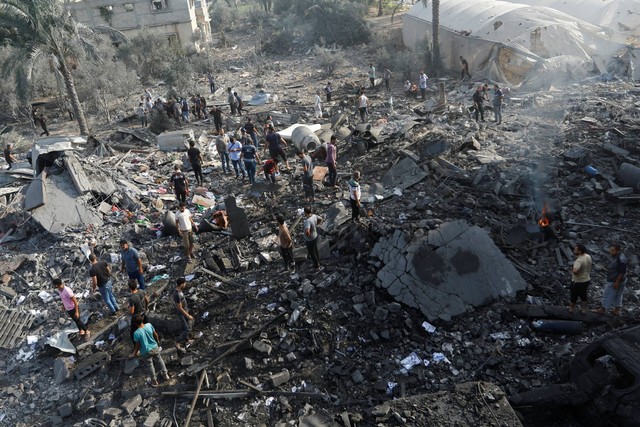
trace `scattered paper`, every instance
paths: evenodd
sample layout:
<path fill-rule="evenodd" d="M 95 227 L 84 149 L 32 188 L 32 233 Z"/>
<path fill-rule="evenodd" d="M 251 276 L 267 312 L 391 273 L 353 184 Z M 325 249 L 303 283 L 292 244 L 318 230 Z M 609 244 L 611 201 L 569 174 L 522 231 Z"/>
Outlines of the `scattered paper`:
<path fill-rule="evenodd" d="M 49 302 L 53 300 L 53 296 L 44 290 L 38 293 L 38 297 L 44 302 Z"/>
<path fill-rule="evenodd" d="M 422 326 L 425 330 L 425 331 L 429 333 L 433 333 L 436 331 L 436 327 L 426 321 L 425 320 L 422 324 Z"/>
<path fill-rule="evenodd" d="M 422 364 L 422 359 L 414 352 L 411 353 L 411 354 L 400 361 L 401 365 L 406 369 L 409 370 L 412 368 L 417 365 Z"/>

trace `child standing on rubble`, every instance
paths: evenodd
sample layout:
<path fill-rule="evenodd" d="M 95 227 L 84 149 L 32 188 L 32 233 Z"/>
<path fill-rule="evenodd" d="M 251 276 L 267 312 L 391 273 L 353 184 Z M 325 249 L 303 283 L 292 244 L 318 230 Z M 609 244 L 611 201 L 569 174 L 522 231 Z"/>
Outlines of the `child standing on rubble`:
<path fill-rule="evenodd" d="M 139 355 L 147 362 L 151 375 L 151 387 L 159 387 L 154 361 L 158 364 L 161 374 L 167 382 L 171 377 L 161 356 L 159 344 L 159 337 L 153 326 L 149 323 L 144 323 L 142 316 L 138 315 L 131 320 L 135 331 L 133 335 L 134 345 L 134 349 L 131 355 L 132 359 Z"/>
<path fill-rule="evenodd" d="M 187 178 L 181 170 L 179 166 L 175 164 L 174 168 L 174 172 L 169 180 L 169 187 L 173 188 L 176 198 L 179 203 L 186 203 L 186 199 L 189 194 L 189 183 Z"/>
<path fill-rule="evenodd" d="M 75 323 L 79 330 L 79 335 L 88 340 L 90 337 L 90 332 L 80 318 L 79 308 L 79 304 L 73 292 L 69 287 L 65 286 L 63 282 L 60 278 L 53 279 L 53 284 L 56 288 L 62 301 L 62 309 L 68 313 L 68 314 Z"/>

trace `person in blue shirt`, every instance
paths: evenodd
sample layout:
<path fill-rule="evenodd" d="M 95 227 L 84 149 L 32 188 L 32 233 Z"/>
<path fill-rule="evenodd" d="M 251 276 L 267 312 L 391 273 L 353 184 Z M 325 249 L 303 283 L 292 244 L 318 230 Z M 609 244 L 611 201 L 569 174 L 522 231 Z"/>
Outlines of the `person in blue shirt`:
<path fill-rule="evenodd" d="M 134 349 L 131 355 L 132 359 L 141 356 L 147 363 L 151 373 L 152 380 L 151 385 L 156 388 L 159 384 L 157 380 L 156 370 L 154 365 L 154 361 L 158 364 L 161 374 L 165 380 L 170 380 L 170 375 L 160 354 L 159 341 L 159 337 L 153 326 L 149 323 L 144 324 L 142 315 L 137 315 L 132 319 L 132 324 L 136 329 L 133 335 L 134 345 Z"/>
<path fill-rule="evenodd" d="M 124 274 L 125 270 L 130 280 L 131 279 L 136 279 L 140 289 L 145 290 L 145 283 L 142 264 L 138 251 L 131 247 L 127 240 L 124 239 L 120 241 L 121 251 L 121 260 L 122 258 L 121 270 Z"/>

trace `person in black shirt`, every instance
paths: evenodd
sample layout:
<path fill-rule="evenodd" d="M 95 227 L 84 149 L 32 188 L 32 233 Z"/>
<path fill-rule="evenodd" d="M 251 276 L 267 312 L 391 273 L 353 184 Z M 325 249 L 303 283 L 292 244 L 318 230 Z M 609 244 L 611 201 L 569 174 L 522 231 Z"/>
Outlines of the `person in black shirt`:
<path fill-rule="evenodd" d="M 13 145 L 8 143 L 4 151 L 4 155 L 5 159 L 8 164 L 8 170 L 12 168 L 12 164 L 16 162 L 16 158 L 13 156 L 12 151 Z"/>
<path fill-rule="evenodd" d="M 176 286 L 173 293 L 173 300 L 178 318 L 182 326 L 182 332 L 176 340 L 176 348 L 183 352 L 187 350 L 181 345 L 185 343 L 190 344 L 189 336 L 193 325 L 193 316 L 190 315 L 188 307 L 187 301 L 184 295 L 184 291 L 186 288 L 186 281 L 183 277 L 176 279 Z"/>
<path fill-rule="evenodd" d="M 170 178 L 169 183 L 169 187 L 173 189 L 177 199 L 179 203 L 181 202 L 186 203 L 186 198 L 189 194 L 189 185 L 187 177 L 181 171 L 179 166 L 175 164 L 174 168 L 174 172 Z"/>
<path fill-rule="evenodd" d="M 195 147 L 195 141 L 191 140 L 189 143 L 190 147 L 187 152 L 190 163 L 194 172 L 196 183 L 197 186 L 201 186 L 203 183 L 202 167 L 203 157 L 199 149 Z"/>
<path fill-rule="evenodd" d="M 479 85 L 473 95 L 474 108 L 475 106 L 474 117 L 477 122 L 479 117 L 480 116 L 482 122 L 485 122 L 484 115 L 484 110 L 483 101 L 484 103 L 483 86 Z"/>
<path fill-rule="evenodd" d="M 257 131 L 257 129 L 252 120 L 249 116 L 244 126 L 244 128 L 249 136 L 252 140 L 256 148 L 260 148 Z"/>
<path fill-rule="evenodd" d="M 460 61 L 462 65 L 461 74 L 461 80 L 465 80 L 463 79 L 467 76 L 470 78 L 472 78 L 470 74 L 469 73 L 469 66 L 468 62 L 464 57 L 460 56 Z"/>
<path fill-rule="evenodd" d="M 138 315 L 142 317 L 144 323 L 149 323 L 146 315 L 149 299 L 144 290 L 138 288 L 138 282 L 134 279 L 130 279 L 128 285 L 131 292 L 129 299 L 129 312 L 132 320 Z M 130 335 L 133 343 L 133 335 L 136 328 L 132 326 L 130 330 Z"/>
<path fill-rule="evenodd" d="M 97 257 L 93 254 L 89 254 L 89 260 L 92 265 L 89 271 L 89 275 L 92 283 L 92 292 L 98 290 L 104 302 L 109 309 L 112 316 L 116 315 L 119 308 L 117 301 L 113 293 L 112 286 L 111 271 L 109 265 L 103 261 L 97 261 Z"/>
<path fill-rule="evenodd" d="M 268 148 L 269 152 L 269 156 L 274 159 L 280 156 L 285 163 L 289 170 L 289 164 L 286 155 L 282 146 L 287 146 L 286 142 L 279 133 L 275 132 L 274 128 L 270 124 L 266 138 L 267 145 L 265 148 L 265 152 Z"/>
<path fill-rule="evenodd" d="M 214 105 L 210 111 L 209 114 L 213 116 L 214 124 L 216 131 L 219 133 L 223 126 L 222 117 L 223 113 L 222 110 Z"/>

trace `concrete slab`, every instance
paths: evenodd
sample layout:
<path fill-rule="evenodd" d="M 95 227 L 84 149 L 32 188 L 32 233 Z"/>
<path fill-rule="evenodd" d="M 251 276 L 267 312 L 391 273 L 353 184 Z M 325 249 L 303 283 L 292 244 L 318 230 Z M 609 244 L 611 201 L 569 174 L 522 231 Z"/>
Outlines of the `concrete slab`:
<path fill-rule="evenodd" d="M 46 195 L 45 182 L 47 175 L 46 171 L 42 171 L 36 178 L 32 180 L 29 186 L 26 191 L 24 201 L 24 208 L 27 212 L 43 206 L 46 202 L 45 193 Z"/>
<path fill-rule="evenodd" d="M 414 238 L 398 229 L 391 237 L 381 239 L 374 247 L 371 256 L 380 259 L 385 265 L 378 273 L 377 285 L 385 289 L 399 302 L 420 310 L 430 321 L 438 319 L 447 320 L 465 311 L 467 306 L 478 306 L 490 303 L 502 296 L 513 296 L 517 291 L 525 289 L 526 283 L 515 268 L 500 251 L 485 230 L 461 220 L 442 224 L 438 229 L 430 231 L 428 235 Z"/>
<path fill-rule="evenodd" d="M 399 161 L 384 174 L 382 178 L 382 183 L 387 187 L 405 189 L 419 182 L 427 176 L 428 174 L 411 159 L 407 157 Z"/>
<path fill-rule="evenodd" d="M 242 239 L 251 235 L 250 224 L 249 226 L 248 218 L 244 209 L 238 207 L 236 201 L 235 197 L 227 197 L 225 200 L 225 206 L 233 236 L 237 239 Z"/>

